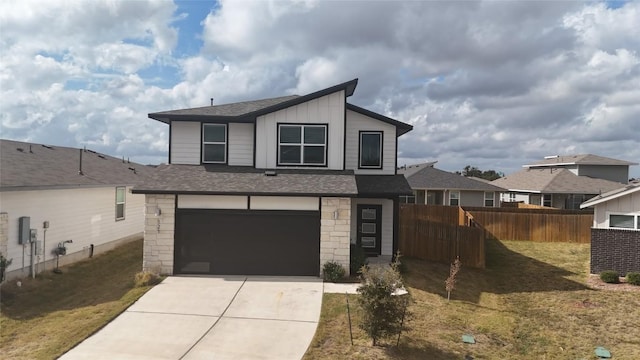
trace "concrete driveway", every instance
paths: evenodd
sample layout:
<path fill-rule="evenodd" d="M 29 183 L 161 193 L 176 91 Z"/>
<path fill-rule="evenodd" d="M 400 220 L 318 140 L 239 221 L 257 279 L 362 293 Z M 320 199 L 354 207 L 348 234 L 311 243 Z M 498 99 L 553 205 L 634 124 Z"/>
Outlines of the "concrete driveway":
<path fill-rule="evenodd" d="M 323 289 L 322 279 L 310 277 L 261 277 L 257 276 L 199 277 L 176 276 L 167 278 L 148 292 L 118 317 L 98 332 L 62 356 L 63 360 L 84 359 L 301 359 L 314 335 L 320 315 Z"/>

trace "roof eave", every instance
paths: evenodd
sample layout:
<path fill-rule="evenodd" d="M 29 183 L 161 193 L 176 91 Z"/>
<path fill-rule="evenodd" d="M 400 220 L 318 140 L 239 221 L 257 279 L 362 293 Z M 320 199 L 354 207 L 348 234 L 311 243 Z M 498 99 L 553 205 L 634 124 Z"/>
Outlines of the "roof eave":
<path fill-rule="evenodd" d="M 134 194 L 146 194 L 169 195 L 232 195 L 255 196 L 293 196 L 316 197 L 356 197 L 358 193 L 319 193 L 291 192 L 240 192 L 232 191 L 234 192 L 211 191 L 193 191 L 171 190 L 138 189 L 134 188 L 131 192 Z"/>
<path fill-rule="evenodd" d="M 397 137 L 398 137 L 412 130 L 413 126 L 409 124 L 393 119 L 383 115 L 363 108 L 349 103 L 347 103 L 347 109 L 354 111 L 359 113 L 376 119 L 390 124 L 396 126 L 397 130 Z"/>

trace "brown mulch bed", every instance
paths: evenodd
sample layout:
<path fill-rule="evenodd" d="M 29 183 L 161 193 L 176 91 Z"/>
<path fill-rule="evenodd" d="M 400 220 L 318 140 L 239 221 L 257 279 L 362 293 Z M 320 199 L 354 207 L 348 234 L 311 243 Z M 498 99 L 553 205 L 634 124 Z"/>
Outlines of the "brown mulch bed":
<path fill-rule="evenodd" d="M 611 284 L 603 282 L 598 275 L 592 274 L 587 278 L 586 285 L 593 289 L 609 291 L 621 291 L 636 292 L 640 292 L 640 286 L 633 285 L 626 283 L 626 279 L 622 277 L 620 279 L 621 282 L 618 284 Z"/>

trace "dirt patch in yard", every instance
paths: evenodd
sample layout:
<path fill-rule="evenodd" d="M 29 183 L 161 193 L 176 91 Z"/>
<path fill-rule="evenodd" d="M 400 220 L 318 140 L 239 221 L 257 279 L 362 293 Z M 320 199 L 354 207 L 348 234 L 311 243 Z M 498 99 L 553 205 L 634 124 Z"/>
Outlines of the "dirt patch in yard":
<path fill-rule="evenodd" d="M 617 284 L 612 284 L 603 282 L 598 275 L 594 274 L 590 274 L 586 281 L 586 285 L 593 289 L 609 291 L 617 291 L 636 292 L 640 292 L 640 286 L 630 284 L 626 283 L 626 278 L 620 278 L 621 283 Z"/>

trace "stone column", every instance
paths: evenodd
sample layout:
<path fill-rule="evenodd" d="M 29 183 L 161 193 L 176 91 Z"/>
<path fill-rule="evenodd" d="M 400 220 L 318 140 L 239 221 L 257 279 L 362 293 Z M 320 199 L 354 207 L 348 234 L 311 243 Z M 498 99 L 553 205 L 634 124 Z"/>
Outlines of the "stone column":
<path fill-rule="evenodd" d="M 145 197 L 146 201 L 145 208 L 144 253 L 143 251 L 143 271 L 150 271 L 158 274 L 173 275 L 174 240 L 175 220 L 175 195 L 167 195 L 147 194 Z M 156 209 L 160 209 L 160 215 Z"/>
<path fill-rule="evenodd" d="M 322 272 L 322 268 L 325 263 L 331 261 L 337 262 L 345 268 L 347 275 L 349 275 L 350 259 L 350 238 L 351 206 L 351 198 L 322 197 L 321 202 L 321 217 L 320 240 L 320 272 Z"/>

